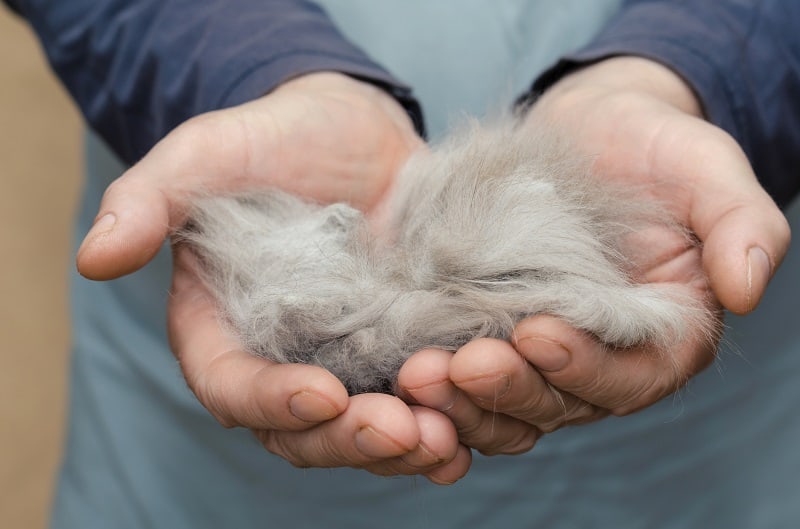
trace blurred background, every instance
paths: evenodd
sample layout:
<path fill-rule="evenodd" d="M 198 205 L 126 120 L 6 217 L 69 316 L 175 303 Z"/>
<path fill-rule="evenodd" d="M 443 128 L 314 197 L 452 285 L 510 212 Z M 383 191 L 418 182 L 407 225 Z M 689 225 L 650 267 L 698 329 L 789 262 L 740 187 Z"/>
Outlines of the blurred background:
<path fill-rule="evenodd" d="M 77 111 L 48 68 L 40 48 L 28 27 L 0 3 L 0 528 L 38 529 L 46 526 L 55 473 L 58 466 L 64 429 L 64 412 L 67 400 L 66 371 L 69 342 L 67 311 L 67 275 L 72 263 L 70 244 L 72 218 L 81 178 L 81 123 Z"/>

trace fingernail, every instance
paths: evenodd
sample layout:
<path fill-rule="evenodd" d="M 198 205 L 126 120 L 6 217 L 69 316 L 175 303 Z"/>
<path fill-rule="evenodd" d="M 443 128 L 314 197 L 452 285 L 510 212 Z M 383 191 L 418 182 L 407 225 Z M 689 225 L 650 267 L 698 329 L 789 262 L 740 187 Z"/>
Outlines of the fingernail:
<path fill-rule="evenodd" d="M 505 374 L 481 377 L 459 382 L 458 386 L 469 394 L 471 398 L 477 399 L 486 402 L 495 403 L 509 392 L 511 388 L 511 381 L 509 375 Z"/>
<path fill-rule="evenodd" d="M 361 453 L 371 457 L 379 458 L 394 457 L 400 456 L 410 451 L 395 440 L 369 426 L 363 426 L 355 435 L 355 446 Z"/>
<path fill-rule="evenodd" d="M 766 287 L 771 275 L 771 268 L 770 261 L 765 251 L 759 247 L 751 247 L 748 253 L 747 284 L 747 302 L 748 310 L 753 310 L 759 301 L 762 294 Z"/>
<path fill-rule="evenodd" d="M 444 462 L 444 460 L 434 454 L 427 446 L 420 442 L 417 449 L 401 457 L 401 460 L 408 465 L 415 468 L 424 468 Z"/>
<path fill-rule="evenodd" d="M 327 399 L 316 393 L 307 391 L 301 391 L 291 396 L 289 403 L 290 412 L 297 418 L 306 422 L 310 422 L 315 423 L 329 420 L 339 415 L 337 408 Z"/>
<path fill-rule="evenodd" d="M 559 371 L 565 368 L 569 363 L 571 356 L 569 351 L 559 343 L 536 337 L 521 338 L 517 342 L 517 348 L 535 367 L 544 371 Z"/>
<path fill-rule="evenodd" d="M 116 222 L 116 216 L 112 213 L 107 213 L 95 222 L 86 237 L 87 240 L 91 239 L 102 234 L 110 232 L 113 228 Z"/>
<path fill-rule="evenodd" d="M 458 480 L 454 480 L 444 479 L 439 477 L 434 473 L 429 473 L 425 475 L 431 482 L 437 485 L 449 486 L 455 484 Z"/>
<path fill-rule="evenodd" d="M 445 380 L 413 388 L 403 388 L 406 393 L 417 403 L 424 402 L 426 406 L 431 407 L 443 412 L 447 411 L 453 408 L 462 393 L 452 383 L 450 380 Z"/>

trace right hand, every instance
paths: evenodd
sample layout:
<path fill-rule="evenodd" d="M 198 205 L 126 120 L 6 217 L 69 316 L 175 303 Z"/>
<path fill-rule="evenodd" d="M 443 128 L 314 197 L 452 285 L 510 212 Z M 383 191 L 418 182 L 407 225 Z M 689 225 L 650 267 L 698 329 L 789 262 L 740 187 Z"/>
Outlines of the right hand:
<path fill-rule="evenodd" d="M 234 108 L 213 112 L 191 119 L 164 138 L 144 158 L 109 186 L 102 200 L 95 225 L 84 240 L 78 254 L 78 270 L 89 279 L 109 280 L 140 269 L 159 251 L 165 238 L 184 223 L 188 202 L 198 193 L 227 193 L 272 186 L 321 202 L 345 201 L 371 214 L 378 212 L 396 173 L 412 151 L 424 145 L 399 103 L 378 88 L 335 73 L 314 73 L 292 80 L 262 98 Z M 190 388 L 210 413 L 226 427 L 241 426 L 252 429 L 266 448 L 298 466 L 332 467 L 345 466 L 365 468 L 377 474 L 421 474 L 438 483 L 453 483 L 467 472 L 471 461 L 469 449 L 459 444 L 454 426 L 446 416 L 429 408 L 409 407 L 397 398 L 373 393 L 349 398 L 343 385 L 325 369 L 306 365 L 280 365 L 248 354 L 218 321 L 215 306 L 198 275 L 192 253 L 178 244 L 174 254 L 173 284 L 168 309 L 170 343 Z"/>

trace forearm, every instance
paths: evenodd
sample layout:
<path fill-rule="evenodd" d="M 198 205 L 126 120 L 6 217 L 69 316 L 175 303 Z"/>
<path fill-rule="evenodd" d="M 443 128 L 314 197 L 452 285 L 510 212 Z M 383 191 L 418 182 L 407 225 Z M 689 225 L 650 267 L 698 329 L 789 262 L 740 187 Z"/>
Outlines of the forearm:
<path fill-rule="evenodd" d="M 691 86 L 701 105 L 706 118 L 732 135 L 744 149 L 763 185 L 779 204 L 787 204 L 800 189 L 800 181 L 796 169 L 800 163 L 800 151 L 794 147 L 800 143 L 800 100 L 796 96 L 800 91 L 800 38 L 795 30 L 800 18 L 800 4 L 775 0 L 727 0 L 687 3 L 664 0 L 638 0 L 629 2 L 589 46 L 561 60 L 534 83 L 534 92 L 540 92 L 577 67 L 616 55 L 636 55 L 660 62 L 678 74 Z"/>
<path fill-rule="evenodd" d="M 313 71 L 334 70 L 364 78 L 389 90 L 406 108 L 421 129 L 421 114 L 408 89 L 372 61 L 360 50 L 345 40 L 321 9 L 306 0 L 138 0 L 134 2 L 127 0 L 72 0 L 65 2 L 42 0 L 11 0 L 10 4 L 26 17 L 38 34 L 50 62 L 91 125 L 126 162 L 135 162 L 176 125 L 197 114 L 238 104 L 261 96 L 288 79 Z"/>

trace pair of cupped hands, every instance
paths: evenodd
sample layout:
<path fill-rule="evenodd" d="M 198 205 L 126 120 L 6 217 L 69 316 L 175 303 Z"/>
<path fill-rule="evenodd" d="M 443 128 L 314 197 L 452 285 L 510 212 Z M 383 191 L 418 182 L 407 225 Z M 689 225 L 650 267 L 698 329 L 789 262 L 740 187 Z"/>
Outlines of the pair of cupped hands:
<path fill-rule="evenodd" d="M 420 474 L 439 484 L 453 483 L 468 473 L 474 449 L 485 454 L 516 454 L 530 450 L 541 435 L 562 427 L 641 410 L 680 388 L 687 380 L 712 362 L 717 344 L 706 332 L 690 332 L 664 356 L 642 348 L 614 351 L 552 316 L 536 315 L 519 323 L 509 341 L 478 338 L 454 353 L 423 349 L 408 360 L 400 372 L 396 397 L 379 393 L 350 396 L 335 377 L 318 366 L 277 364 L 248 354 L 219 321 L 213 302 L 198 277 L 192 253 L 175 245 L 172 289 L 168 310 L 169 340 L 191 390 L 222 426 L 251 428 L 266 449 L 301 467 L 359 467 L 379 475 Z M 107 188 L 95 224 L 79 248 L 78 267 L 83 276 L 98 280 L 113 279 L 141 268 L 159 251 L 166 236 L 184 223 L 188 201 L 198 192 L 225 193 L 271 185 L 322 202 L 347 201 L 379 220 L 396 174 L 412 152 L 425 146 L 401 106 L 383 90 L 341 74 L 324 72 L 297 77 L 256 101 L 192 118 L 170 133 L 139 162 Z M 685 282 L 701 300 L 743 315 L 755 309 L 791 238 L 785 218 L 758 182 L 743 152 L 730 136 L 702 119 L 702 110 L 691 89 L 669 69 L 644 59 L 618 56 L 579 70 L 558 81 L 529 111 L 519 133 L 544 124 L 573 139 L 580 155 L 592 157 L 596 176 L 636 185 L 661 203 L 703 243 L 697 246 L 656 231 L 638 234 L 636 259 L 642 282 Z"/>

